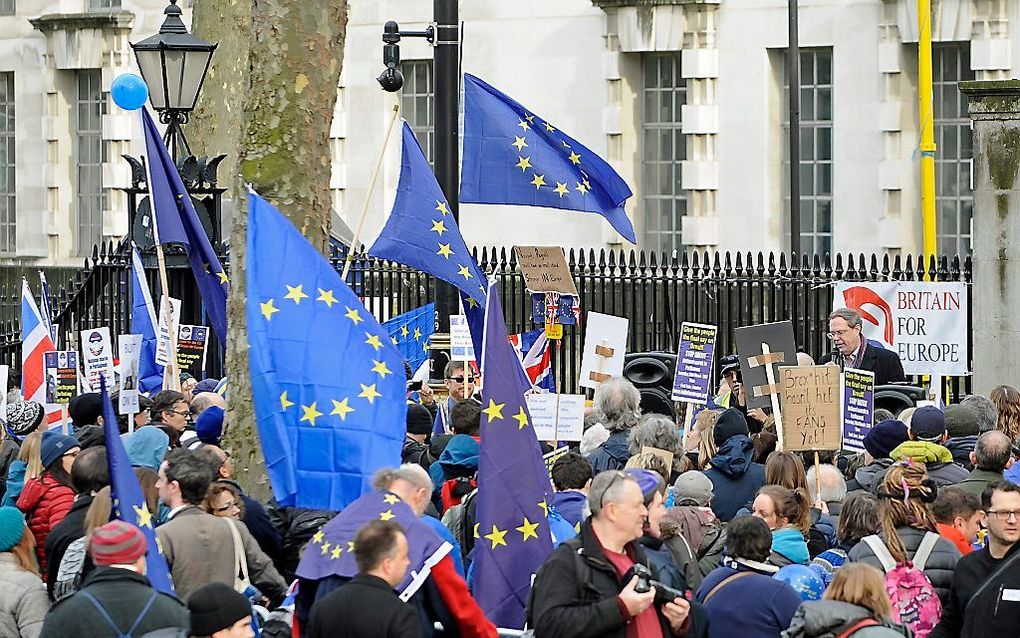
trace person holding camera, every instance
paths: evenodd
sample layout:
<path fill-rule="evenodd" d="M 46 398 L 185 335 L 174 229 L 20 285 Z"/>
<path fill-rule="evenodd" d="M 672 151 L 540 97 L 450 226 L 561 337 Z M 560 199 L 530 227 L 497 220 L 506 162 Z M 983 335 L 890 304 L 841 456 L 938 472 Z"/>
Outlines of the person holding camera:
<path fill-rule="evenodd" d="M 589 503 L 592 515 L 582 523 L 579 535 L 563 543 L 552 553 L 538 572 L 532 589 L 527 610 L 528 626 L 533 628 L 535 637 L 583 638 L 599 636 L 626 638 L 665 638 L 671 636 L 690 638 L 705 636 L 707 629 L 704 611 L 701 606 L 688 600 L 689 592 L 680 592 L 658 583 L 658 572 L 651 566 L 642 547 L 634 541 L 642 537 L 648 514 L 642 489 L 634 478 L 621 471 L 608 471 L 596 475 L 589 490 Z"/>

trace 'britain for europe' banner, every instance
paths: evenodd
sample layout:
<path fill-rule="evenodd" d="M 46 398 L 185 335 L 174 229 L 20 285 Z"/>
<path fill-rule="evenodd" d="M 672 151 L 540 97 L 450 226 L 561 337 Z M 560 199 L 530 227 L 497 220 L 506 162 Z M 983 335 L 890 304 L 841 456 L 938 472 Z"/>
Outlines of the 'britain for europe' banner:
<path fill-rule="evenodd" d="M 836 282 L 833 310 L 844 307 L 852 308 L 862 315 L 864 337 L 898 353 L 906 375 L 933 374 L 947 376 L 968 375 L 968 301 L 966 284 L 958 282 L 941 283 L 927 282 Z"/>

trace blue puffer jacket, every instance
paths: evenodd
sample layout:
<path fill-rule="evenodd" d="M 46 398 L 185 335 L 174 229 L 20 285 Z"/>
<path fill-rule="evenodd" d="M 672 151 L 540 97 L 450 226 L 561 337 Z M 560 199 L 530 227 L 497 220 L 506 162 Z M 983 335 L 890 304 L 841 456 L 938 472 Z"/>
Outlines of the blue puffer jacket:
<path fill-rule="evenodd" d="M 713 494 L 711 508 L 722 522 L 729 522 L 741 507 L 752 501 L 757 491 L 765 482 L 765 472 L 764 465 L 752 462 L 753 454 L 753 444 L 748 436 L 740 434 L 731 437 L 724 442 L 710 462 L 711 467 L 703 472 L 713 483 Z"/>
<path fill-rule="evenodd" d="M 627 443 L 628 431 L 614 431 L 603 444 L 588 456 L 588 460 L 591 465 L 594 474 L 609 470 L 622 470 L 631 456 Z"/>

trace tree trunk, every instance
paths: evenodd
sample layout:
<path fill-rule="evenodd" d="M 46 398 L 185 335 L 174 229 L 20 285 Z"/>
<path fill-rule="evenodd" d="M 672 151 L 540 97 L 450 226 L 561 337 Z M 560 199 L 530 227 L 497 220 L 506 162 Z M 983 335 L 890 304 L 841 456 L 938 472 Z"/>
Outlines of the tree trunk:
<path fill-rule="evenodd" d="M 192 32 L 207 40 L 219 43 L 187 136 L 197 155 L 229 154 L 225 164 L 234 205 L 231 227 L 230 284 L 226 373 L 230 384 L 224 445 L 234 454 L 236 479 L 257 498 L 270 495 L 253 416 L 245 309 L 245 279 L 247 219 L 247 184 L 279 208 L 322 253 L 327 253 L 331 212 L 329 186 L 331 164 L 329 137 L 345 43 L 348 12 L 348 0 L 258 0 L 195 3 Z"/>

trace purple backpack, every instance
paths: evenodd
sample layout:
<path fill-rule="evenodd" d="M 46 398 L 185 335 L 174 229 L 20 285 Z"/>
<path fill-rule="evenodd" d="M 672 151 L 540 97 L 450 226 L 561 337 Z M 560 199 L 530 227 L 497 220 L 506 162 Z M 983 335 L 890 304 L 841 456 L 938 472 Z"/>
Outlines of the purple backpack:
<path fill-rule="evenodd" d="M 926 638 L 938 623 L 942 614 L 942 604 L 931 582 L 924 573 L 924 566 L 941 536 L 929 531 L 925 534 L 912 560 L 898 565 L 881 538 L 875 534 L 862 539 L 872 550 L 882 565 L 885 573 L 885 587 L 892 604 L 893 620 L 910 628 L 915 638 Z"/>

